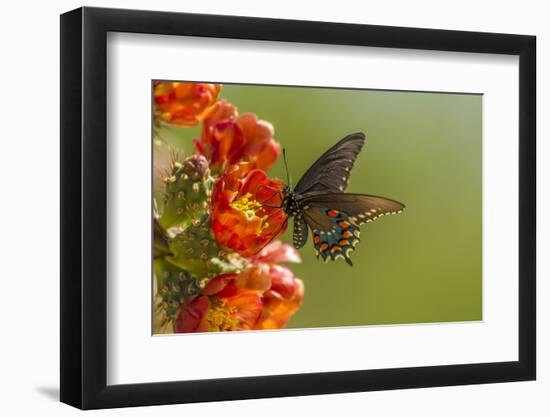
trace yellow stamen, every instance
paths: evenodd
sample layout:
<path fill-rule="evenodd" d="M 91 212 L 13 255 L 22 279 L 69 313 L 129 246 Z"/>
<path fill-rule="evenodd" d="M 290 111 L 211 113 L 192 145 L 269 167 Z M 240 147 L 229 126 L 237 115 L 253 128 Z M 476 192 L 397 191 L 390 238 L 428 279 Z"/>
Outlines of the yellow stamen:
<path fill-rule="evenodd" d="M 234 315 L 236 311 L 236 308 L 228 305 L 226 301 L 215 297 L 211 302 L 211 305 L 207 315 L 207 320 L 211 327 L 211 330 L 216 331 L 234 331 L 238 329 L 238 323 L 237 319 Z"/>
<path fill-rule="evenodd" d="M 246 213 L 251 211 L 254 215 L 257 210 L 262 208 L 261 204 L 256 200 L 252 198 L 252 194 L 248 193 L 233 201 L 230 205 L 235 208 Z"/>
<path fill-rule="evenodd" d="M 254 199 L 251 193 L 247 193 L 244 195 L 230 203 L 231 207 L 243 212 L 247 220 L 252 220 L 257 216 L 262 222 L 262 230 L 268 227 L 269 223 L 265 220 L 269 217 L 266 215 L 258 215 L 258 212 L 263 211 L 263 208 L 261 203 Z"/>

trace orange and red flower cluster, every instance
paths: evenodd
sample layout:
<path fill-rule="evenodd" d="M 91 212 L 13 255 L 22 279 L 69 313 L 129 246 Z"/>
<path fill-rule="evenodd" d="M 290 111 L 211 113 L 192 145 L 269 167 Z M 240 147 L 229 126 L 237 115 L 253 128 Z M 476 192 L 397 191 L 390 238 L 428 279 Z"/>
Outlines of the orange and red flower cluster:
<path fill-rule="evenodd" d="M 184 126 L 194 126 L 204 119 L 211 113 L 220 93 L 221 86 L 217 84 L 203 84 L 172 82 L 162 82 L 156 81 L 154 84 L 154 96 L 155 116 L 161 121 L 168 123 Z"/>
<path fill-rule="evenodd" d="M 167 123 L 187 127 L 201 124 L 201 136 L 194 141 L 195 152 L 207 159 L 214 186 L 209 193 L 209 227 L 217 246 L 230 255 L 239 259 L 237 271 L 210 277 L 199 293 L 184 298 L 178 315 L 174 322 L 174 332 L 224 331 L 267 329 L 277 329 L 285 327 L 291 317 L 300 307 L 304 292 L 303 282 L 295 277 L 291 269 L 280 264 L 286 262 L 300 262 L 299 254 L 292 247 L 277 240 L 287 229 L 287 216 L 281 207 L 284 197 L 284 184 L 279 180 L 268 177 L 266 173 L 275 163 L 281 152 L 280 146 L 274 138 L 274 126 L 251 113 L 239 114 L 236 107 L 219 97 L 222 85 L 166 82 L 154 82 L 154 112 L 157 126 Z M 186 192 L 182 192 L 180 197 L 185 198 Z"/>
<path fill-rule="evenodd" d="M 281 152 L 279 144 L 273 139 L 274 129 L 270 123 L 260 120 L 252 113 L 245 113 L 237 116 L 237 109 L 226 101 L 219 101 L 215 106 L 210 116 L 206 118 L 203 128 L 201 138 L 195 141 L 195 146 L 198 153 L 203 155 L 210 161 L 212 170 L 217 173 L 223 173 L 229 166 L 241 162 L 248 162 L 249 169 L 260 169 L 266 171 L 275 163 Z"/>
<path fill-rule="evenodd" d="M 258 256 L 239 274 L 222 274 L 212 279 L 199 295 L 186 300 L 175 323 L 175 331 L 181 333 L 210 331 L 263 330 L 284 328 L 293 314 L 299 309 L 303 298 L 304 290 L 302 281 L 296 278 L 290 269 L 285 266 L 272 263 L 275 258 L 278 262 L 289 261 L 299 261 L 299 257 L 292 247 L 277 241 L 264 249 L 265 255 Z M 274 255 L 274 251 L 281 254 Z"/>

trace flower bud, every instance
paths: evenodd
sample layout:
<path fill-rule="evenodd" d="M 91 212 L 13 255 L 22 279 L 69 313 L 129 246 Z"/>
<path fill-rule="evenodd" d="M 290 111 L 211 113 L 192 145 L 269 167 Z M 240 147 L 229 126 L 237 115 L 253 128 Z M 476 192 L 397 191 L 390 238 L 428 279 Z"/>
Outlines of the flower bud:
<path fill-rule="evenodd" d="M 209 166 L 208 162 L 204 156 L 200 155 L 194 155 L 185 159 L 183 163 L 183 172 L 188 175 L 191 179 L 196 180 L 204 178 L 208 174 L 209 170 Z"/>

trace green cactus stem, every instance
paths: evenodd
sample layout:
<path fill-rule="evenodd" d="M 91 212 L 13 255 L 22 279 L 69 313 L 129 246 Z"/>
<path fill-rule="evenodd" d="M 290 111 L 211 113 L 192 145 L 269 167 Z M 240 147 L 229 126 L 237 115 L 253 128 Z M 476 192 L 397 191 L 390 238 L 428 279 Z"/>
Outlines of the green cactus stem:
<path fill-rule="evenodd" d="M 166 175 L 162 179 L 165 185 L 164 202 L 164 209 L 159 221 L 160 226 L 165 230 L 169 231 L 174 229 L 178 232 L 191 226 L 200 224 L 208 217 L 210 196 L 214 185 L 214 180 L 210 175 L 207 159 L 200 155 L 193 155 L 180 162 L 174 157 Z"/>
<path fill-rule="evenodd" d="M 189 297 L 200 293 L 209 279 L 197 278 L 184 270 L 164 259 L 157 259 L 154 263 L 155 274 L 157 282 L 157 291 L 160 301 L 158 306 L 165 315 L 167 320 L 173 320 L 179 315 L 181 304 Z"/>
<path fill-rule="evenodd" d="M 170 250 L 174 255 L 167 258 L 174 264 L 184 269 L 197 276 L 212 278 L 219 274 L 226 273 L 236 272 L 244 266 L 233 258 L 219 247 L 213 235 L 208 218 L 202 224 L 188 227 L 185 231 L 175 236 L 171 241 L 170 246 Z"/>

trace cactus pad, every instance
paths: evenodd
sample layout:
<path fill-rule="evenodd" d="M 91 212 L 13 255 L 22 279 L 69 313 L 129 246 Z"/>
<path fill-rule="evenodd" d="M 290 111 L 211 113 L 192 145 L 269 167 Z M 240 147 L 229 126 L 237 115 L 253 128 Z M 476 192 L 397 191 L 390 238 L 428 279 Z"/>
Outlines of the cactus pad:
<path fill-rule="evenodd" d="M 210 197 L 214 183 L 214 179 L 210 175 L 207 161 L 203 156 L 197 155 L 193 155 L 180 162 L 174 157 L 167 172 L 165 174 L 162 179 L 165 185 L 164 200 L 164 209 L 162 215 L 159 220 L 161 226 L 166 230 L 173 228 L 184 230 L 191 225 L 201 224 L 205 220 L 208 215 Z"/>

